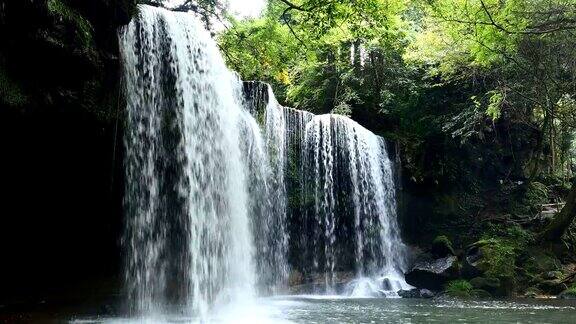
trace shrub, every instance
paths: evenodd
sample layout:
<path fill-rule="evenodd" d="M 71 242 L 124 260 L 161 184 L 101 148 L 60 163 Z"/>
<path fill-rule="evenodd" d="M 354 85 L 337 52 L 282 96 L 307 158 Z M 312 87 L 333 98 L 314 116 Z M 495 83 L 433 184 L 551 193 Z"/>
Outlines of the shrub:
<path fill-rule="evenodd" d="M 515 261 L 517 254 L 515 250 L 516 246 L 507 240 L 499 238 L 490 238 L 482 240 L 477 243 L 479 245 L 483 255 L 480 266 L 481 269 L 484 270 L 487 277 L 498 278 L 506 277 L 510 278 L 514 276 L 515 265 Z"/>
<path fill-rule="evenodd" d="M 453 297 L 466 298 L 473 297 L 473 292 L 474 288 L 468 281 L 464 280 L 453 280 L 455 281 L 450 281 L 447 285 L 445 289 L 446 294 Z"/>

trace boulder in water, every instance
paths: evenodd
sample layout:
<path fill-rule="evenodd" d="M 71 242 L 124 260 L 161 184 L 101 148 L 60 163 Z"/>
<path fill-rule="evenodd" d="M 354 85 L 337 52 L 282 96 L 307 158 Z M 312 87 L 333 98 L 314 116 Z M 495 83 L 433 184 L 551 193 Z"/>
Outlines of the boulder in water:
<path fill-rule="evenodd" d="M 420 288 L 424 288 L 437 291 L 442 289 L 446 282 L 459 276 L 459 268 L 456 255 L 438 259 L 430 261 L 425 261 L 419 262 L 407 273 L 405 275 L 406 282 L 411 285 Z"/>
<path fill-rule="evenodd" d="M 558 298 L 563 299 L 576 300 L 576 288 L 572 288 L 564 291 L 558 295 Z"/>
<path fill-rule="evenodd" d="M 423 289 L 413 288 L 415 289 L 405 290 L 401 290 L 397 292 L 400 297 L 403 298 L 423 298 L 425 299 L 432 298 L 436 295 L 433 292 L 427 289 Z"/>
<path fill-rule="evenodd" d="M 507 241 L 502 239 L 493 239 L 493 238 L 479 241 L 469 246 L 466 251 L 463 262 L 462 274 L 465 278 L 470 279 L 476 277 L 484 276 L 484 274 L 488 274 L 493 277 L 513 277 L 515 269 L 515 259 L 516 255 L 514 251 L 514 245 Z"/>

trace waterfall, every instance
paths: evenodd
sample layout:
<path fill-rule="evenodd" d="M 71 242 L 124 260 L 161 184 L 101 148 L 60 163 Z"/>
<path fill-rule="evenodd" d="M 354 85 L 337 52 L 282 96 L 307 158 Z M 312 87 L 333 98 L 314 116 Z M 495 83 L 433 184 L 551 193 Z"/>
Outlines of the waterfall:
<path fill-rule="evenodd" d="M 127 250 L 126 275 L 127 289 L 135 311 L 141 313 L 160 311 L 174 304 L 184 304 L 194 314 L 206 315 L 213 303 L 254 296 L 255 281 L 254 248 L 249 211 L 254 205 L 249 200 L 249 191 L 266 184 L 248 182 L 257 158 L 266 170 L 263 144 L 258 127 L 252 117 L 242 106 L 242 84 L 234 74 L 227 70 L 215 44 L 209 35 L 190 14 L 171 12 L 146 6 L 139 6 L 139 16 L 120 32 L 120 45 L 123 62 L 127 110 L 125 143 L 126 149 L 126 232 L 123 239 Z M 242 149 L 251 148 L 253 154 L 247 155 Z"/>
<path fill-rule="evenodd" d="M 131 311 L 137 314 L 163 313 L 176 307 L 196 317 L 205 318 L 216 307 L 264 295 L 286 292 L 289 272 L 298 270 L 309 275 L 324 273 L 326 286 L 333 288 L 337 272 L 353 269 L 358 280 L 378 278 L 379 290 L 392 291 L 404 285 L 402 274 L 404 253 L 396 222 L 394 187 L 391 164 L 383 140 L 346 117 L 331 115 L 316 116 L 310 113 L 280 106 L 270 88 L 257 83 L 242 83 L 236 75 L 227 69 L 215 43 L 193 15 L 140 5 L 138 17 L 118 32 L 126 100 L 125 145 L 125 230 L 122 241 L 125 249 L 125 284 Z"/>
<path fill-rule="evenodd" d="M 252 206 L 251 213 L 253 220 L 253 226 L 255 241 L 258 284 L 259 291 L 266 293 L 276 293 L 284 284 L 288 275 L 288 266 L 286 260 L 289 237 L 287 231 L 287 208 L 285 176 L 285 166 L 288 157 L 286 153 L 287 145 L 285 136 L 286 122 L 282 107 L 276 101 L 270 88 L 262 89 L 254 86 L 247 90 L 252 92 L 245 96 L 247 100 L 244 104 L 254 117 L 254 129 L 257 129 L 256 119 L 260 120 L 264 129 L 261 142 L 254 146 L 257 150 L 257 154 L 248 160 L 255 162 L 251 164 L 250 194 Z M 267 101 L 267 106 L 262 112 L 257 105 Z M 254 149 L 244 150 L 249 155 L 254 155 Z M 261 139 L 256 134 L 254 138 Z"/>
<path fill-rule="evenodd" d="M 350 295 L 366 295 L 366 278 L 376 278 L 379 282 L 371 284 L 376 287 L 371 293 L 395 294 L 398 290 L 408 288 L 403 278 L 405 267 L 405 248 L 400 238 L 396 217 L 396 200 L 392 164 L 387 154 L 384 140 L 370 132 L 349 118 L 337 115 L 316 116 L 306 125 L 304 143 L 304 176 L 303 195 L 312 199 L 311 207 L 307 209 L 306 217 L 310 219 L 311 228 L 308 245 L 314 247 L 314 268 L 325 273 L 326 286 L 330 289 L 335 285 L 335 270 L 354 269 L 358 278 L 348 289 Z M 355 249 L 346 248 L 353 242 Z"/>
<path fill-rule="evenodd" d="M 252 114 L 265 121 L 267 144 L 275 169 L 275 179 L 285 187 L 282 192 L 285 196 L 287 210 L 277 211 L 275 216 L 288 232 L 288 238 L 276 231 L 267 243 L 270 248 L 287 253 L 292 267 L 316 276 L 323 277 L 325 292 L 340 292 L 356 296 L 396 295 L 397 290 L 410 288 L 404 280 L 403 274 L 406 269 L 406 249 L 400 237 L 396 211 L 396 196 L 392 163 L 388 156 L 385 141 L 347 117 L 336 115 L 315 115 L 279 105 L 269 85 L 250 83 L 248 97 L 253 101 L 248 104 Z M 352 270 L 354 279 L 343 289 L 337 289 L 337 283 L 349 280 L 349 275 L 344 278 L 336 278 Z M 277 195 L 274 199 L 283 200 L 282 195 Z"/>

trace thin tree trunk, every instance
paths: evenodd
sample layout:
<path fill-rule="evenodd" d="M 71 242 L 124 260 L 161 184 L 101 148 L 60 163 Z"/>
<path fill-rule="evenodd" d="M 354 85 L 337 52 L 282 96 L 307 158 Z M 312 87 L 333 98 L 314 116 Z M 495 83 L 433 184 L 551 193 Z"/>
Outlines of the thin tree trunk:
<path fill-rule="evenodd" d="M 541 162 L 540 159 L 543 154 L 543 147 L 547 129 L 549 118 L 549 114 L 544 110 L 544 119 L 541 130 L 538 135 L 537 140 L 536 149 L 532 152 L 532 156 L 530 157 L 530 161 L 532 165 L 532 169 L 529 176 L 530 179 L 535 179 L 539 175 L 540 171 L 540 166 Z"/>
<path fill-rule="evenodd" d="M 561 238 L 572 223 L 576 217 L 576 183 L 573 183 L 572 188 L 569 194 L 567 199 L 566 204 L 562 209 L 546 227 L 539 235 L 540 239 L 548 241 L 557 241 Z"/>

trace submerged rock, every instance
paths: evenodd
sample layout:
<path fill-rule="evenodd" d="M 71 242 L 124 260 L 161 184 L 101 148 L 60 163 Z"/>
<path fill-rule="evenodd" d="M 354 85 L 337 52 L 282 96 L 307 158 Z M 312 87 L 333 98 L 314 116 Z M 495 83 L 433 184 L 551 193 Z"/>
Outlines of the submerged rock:
<path fill-rule="evenodd" d="M 571 288 L 564 291 L 558 295 L 558 298 L 563 299 L 576 300 L 576 290 L 575 288 Z"/>
<path fill-rule="evenodd" d="M 305 275 L 297 271 L 293 271 L 289 277 L 289 291 L 293 294 L 323 294 L 327 293 L 334 294 L 344 294 L 348 285 L 355 279 L 355 274 L 352 272 L 335 272 L 332 280 L 326 277 L 326 274 L 322 273 L 314 273 L 307 275 Z"/>
<path fill-rule="evenodd" d="M 397 292 L 400 297 L 403 298 L 423 298 L 425 299 L 432 298 L 436 295 L 433 292 L 427 289 L 423 289 L 413 288 L 415 289 L 405 290 L 401 290 Z"/>
<path fill-rule="evenodd" d="M 420 288 L 424 288 L 432 290 L 441 290 L 447 281 L 458 277 L 459 273 L 459 269 L 456 255 L 447 257 L 429 261 L 418 262 L 405 276 L 406 282 L 411 285 Z"/>

